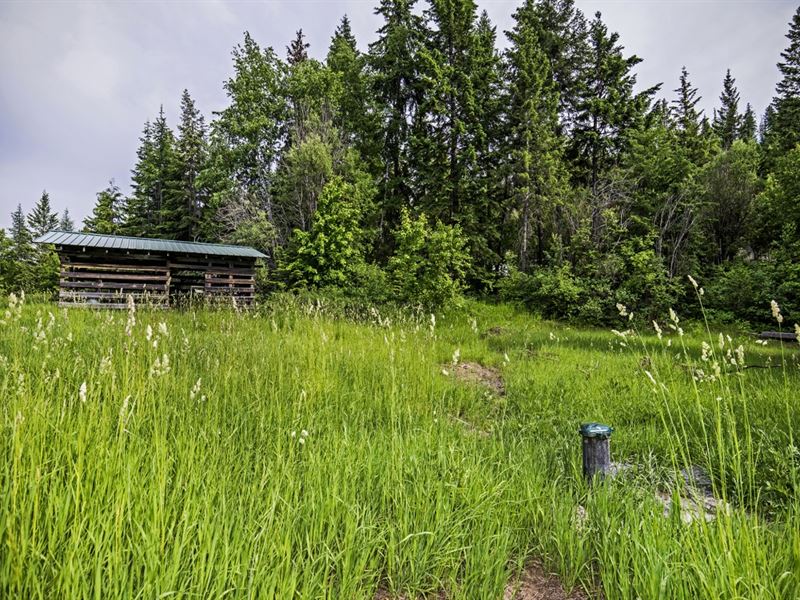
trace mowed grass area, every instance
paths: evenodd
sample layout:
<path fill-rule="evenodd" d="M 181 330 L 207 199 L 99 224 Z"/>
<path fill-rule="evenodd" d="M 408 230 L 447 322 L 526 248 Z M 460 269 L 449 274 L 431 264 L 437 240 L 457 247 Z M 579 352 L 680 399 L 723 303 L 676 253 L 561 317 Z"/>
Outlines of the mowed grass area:
<path fill-rule="evenodd" d="M 0 598 L 374 598 L 378 595 L 498 600 L 532 559 L 560 577 L 565 589 L 582 588 L 593 598 L 800 598 L 800 502 L 798 498 L 798 351 L 792 346 L 758 346 L 743 335 L 728 340 L 693 332 L 682 337 L 662 323 L 664 338 L 570 328 L 537 320 L 512 308 L 473 303 L 449 315 L 383 315 L 375 310 L 354 311 L 347 317 L 323 303 L 277 302 L 246 314 L 226 310 L 103 312 L 31 304 L 9 311 L 0 328 Z M 676 471 L 683 465 L 700 465 L 712 474 L 716 495 L 732 505 L 710 522 L 666 518 L 654 491 L 676 489 Z M 614 425 L 613 459 L 633 465 L 628 474 L 588 490 L 581 479 L 579 423 L 595 420 Z M 504 380 L 505 396 L 455 377 L 454 359 L 496 368 Z M 746 364 L 779 368 L 743 368 L 730 362 L 741 343 Z M 705 380 L 717 359 L 721 375 Z"/>

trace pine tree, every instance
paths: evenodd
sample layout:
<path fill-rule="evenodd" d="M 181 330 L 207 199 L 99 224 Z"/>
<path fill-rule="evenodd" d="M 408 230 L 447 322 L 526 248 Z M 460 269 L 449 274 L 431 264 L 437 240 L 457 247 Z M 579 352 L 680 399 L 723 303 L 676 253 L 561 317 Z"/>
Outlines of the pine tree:
<path fill-rule="evenodd" d="M 7 286 L 13 290 L 30 289 L 36 253 L 32 243 L 32 236 L 27 224 L 21 204 L 11 214 L 11 226 L 9 230 L 9 239 L 6 251 L 8 262 L 6 266 L 4 276 Z"/>
<path fill-rule="evenodd" d="M 33 238 L 32 234 L 28 227 L 24 213 L 19 203 L 17 209 L 11 213 L 11 226 L 9 232 L 13 250 L 16 257 L 20 260 L 30 259 L 32 252 L 32 247 L 31 243 Z"/>
<path fill-rule="evenodd" d="M 207 131 L 203 116 L 197 108 L 188 91 L 184 89 L 181 100 L 181 113 L 174 156 L 174 175 L 176 180 L 175 189 L 171 191 L 164 212 L 164 221 L 161 226 L 162 234 L 172 239 L 195 240 L 200 234 L 201 221 L 207 204 L 207 192 L 201 185 L 200 175 L 208 159 L 208 150 Z"/>
<path fill-rule="evenodd" d="M 619 37 L 617 33 L 609 34 L 599 11 L 590 25 L 589 34 L 590 58 L 580 78 L 574 128 L 572 134 L 570 155 L 572 159 L 577 181 L 586 183 L 595 194 L 601 173 L 617 163 L 627 143 L 626 132 L 642 125 L 649 100 L 659 88 L 659 85 L 634 95 L 636 77 L 631 70 L 642 61 L 638 56 L 623 57 L 623 47 L 618 44 Z"/>
<path fill-rule="evenodd" d="M 338 109 L 335 116 L 335 123 L 345 143 L 356 148 L 371 171 L 377 175 L 380 171 L 379 121 L 376 107 L 370 92 L 370 76 L 367 70 L 366 56 L 359 52 L 349 20 L 345 14 L 333 35 L 326 60 L 326 66 L 339 76 L 341 81 L 341 90 Z"/>
<path fill-rule="evenodd" d="M 498 271 L 497 267 L 503 260 L 502 222 L 504 214 L 507 191 L 503 174 L 503 157 L 506 128 L 504 121 L 504 87 L 502 58 L 496 48 L 496 28 L 491 22 L 486 11 L 482 11 L 476 27 L 471 73 L 475 102 L 475 119 L 482 125 L 476 132 L 473 142 L 475 154 L 472 170 L 468 178 L 469 193 L 473 199 L 476 222 L 480 228 L 481 234 L 468 241 L 473 258 L 472 269 L 476 276 L 485 282 Z"/>
<path fill-rule="evenodd" d="M 132 172 L 132 195 L 126 203 L 123 231 L 128 235 L 153 237 L 161 235 L 169 236 L 172 232 L 164 230 L 165 212 L 177 185 L 175 173 L 175 139 L 173 133 L 167 124 L 162 105 L 158 117 L 153 123 L 147 122 L 144 128 L 140 147 L 137 152 L 137 162 Z"/>
<path fill-rule="evenodd" d="M 773 131 L 773 127 L 775 120 L 775 109 L 773 105 L 769 105 L 765 110 L 759 125 L 759 129 L 758 134 L 760 142 L 766 146 L 769 141 Z"/>
<path fill-rule="evenodd" d="M 507 56 L 509 89 L 508 94 L 508 121 L 509 125 L 508 150 L 512 180 L 514 213 L 518 215 L 516 230 L 518 265 L 525 272 L 534 261 L 541 264 L 544 260 L 547 219 L 560 198 L 563 175 L 560 144 L 557 136 L 558 112 L 558 93 L 551 74 L 550 62 L 541 44 L 543 32 L 535 1 L 527 0 L 513 15 L 515 26 L 507 35 L 511 44 Z"/>
<path fill-rule="evenodd" d="M 52 211 L 48 192 L 44 191 L 27 218 L 29 227 L 33 237 L 39 237 L 58 228 L 58 214 Z"/>
<path fill-rule="evenodd" d="M 424 211 L 433 218 L 441 218 L 450 223 L 470 221 L 474 218 L 470 213 L 470 199 L 465 198 L 465 181 L 473 169 L 475 156 L 474 136 L 482 136 L 482 124 L 478 121 L 475 109 L 474 82 L 471 71 L 474 51 L 476 8 L 474 0 L 433 0 L 425 13 L 427 22 L 426 39 L 420 50 L 421 79 L 424 83 L 420 87 L 420 105 L 415 122 L 412 150 L 417 186 Z"/>
<path fill-rule="evenodd" d="M 492 229 L 481 220 L 486 216 L 488 199 L 485 179 L 481 181 L 479 157 L 486 158 L 490 144 L 488 137 L 499 119 L 499 111 L 495 110 L 496 98 L 488 98 L 490 91 L 499 92 L 499 61 L 494 48 L 495 31 L 485 13 L 479 21 L 474 0 L 434 0 L 426 12 L 425 40 L 420 48 L 418 64 L 420 69 L 419 102 L 410 140 L 412 174 L 417 205 L 428 215 L 449 224 L 458 224 L 469 242 L 473 268 L 470 277 L 474 284 L 484 281 L 500 258 L 489 250 L 489 238 L 493 237 Z"/>
<path fill-rule="evenodd" d="M 773 159 L 794 148 L 800 141 L 800 7 L 798 7 L 790 24 L 789 32 L 786 36 L 789 41 L 789 46 L 781 53 L 782 61 L 777 65 L 782 77 L 776 87 L 776 94 L 771 105 L 774 111 L 768 138 L 768 145 Z"/>
<path fill-rule="evenodd" d="M 91 215 L 84 219 L 83 230 L 87 232 L 113 235 L 120 233 L 124 200 L 123 196 L 118 186 L 111 180 L 106 188 L 97 193 L 95 205 Z"/>
<path fill-rule="evenodd" d="M 757 125 L 755 113 L 750 103 L 747 103 L 745 112 L 742 117 L 737 137 L 745 141 L 754 141 L 756 137 Z"/>
<path fill-rule="evenodd" d="M 715 111 L 713 123 L 713 128 L 716 134 L 719 139 L 723 149 L 729 149 L 734 140 L 738 138 L 742 118 L 738 110 L 739 97 L 739 93 L 735 85 L 735 80 L 731 75 L 729 68 L 723 81 L 723 90 L 720 96 L 721 108 Z"/>
<path fill-rule="evenodd" d="M 308 59 L 307 49 L 311 46 L 306 41 L 302 29 L 299 29 L 296 33 L 296 37 L 287 48 L 287 61 L 290 66 L 300 64 Z"/>
<path fill-rule="evenodd" d="M 675 117 L 678 129 L 681 133 L 681 137 L 686 139 L 687 141 L 696 138 L 699 134 L 703 110 L 699 111 L 695 108 L 702 98 L 698 94 L 698 89 L 693 87 L 689 80 L 689 75 L 685 66 L 681 68 L 680 87 L 674 90 L 678 97 L 673 101 L 673 113 Z"/>
<path fill-rule="evenodd" d="M 60 231 L 64 231 L 71 232 L 75 230 L 75 224 L 69 213 L 69 209 L 65 208 L 60 218 L 58 228 Z"/>
<path fill-rule="evenodd" d="M 712 141 L 708 133 L 708 124 L 702 110 L 695 108 L 702 98 L 698 94 L 698 89 L 693 87 L 689 79 L 689 73 L 684 66 L 681 71 L 680 84 L 678 88 L 674 90 L 677 96 L 672 102 L 670 117 L 674 120 L 678 141 L 682 148 L 687 151 L 688 157 L 695 165 L 700 166 L 706 162 L 712 150 Z"/>
<path fill-rule="evenodd" d="M 375 11 L 384 21 L 378 32 L 378 39 L 370 45 L 369 63 L 374 74 L 372 82 L 374 97 L 381 115 L 381 161 L 384 166 L 384 171 L 380 179 L 380 194 L 383 213 L 381 234 L 383 241 L 388 242 L 387 235 L 399 217 L 399 209 L 410 204 L 413 192 L 409 186 L 409 130 L 416 111 L 419 73 L 417 63 L 422 27 L 420 17 L 412 11 L 416 0 L 382 0 Z"/>
<path fill-rule="evenodd" d="M 581 75 L 585 70 L 589 59 L 588 28 L 585 16 L 574 4 L 574 0 L 537 0 L 534 10 L 540 23 L 539 44 L 548 60 L 551 72 L 558 91 L 559 135 L 567 135 L 573 129 L 580 99 Z"/>

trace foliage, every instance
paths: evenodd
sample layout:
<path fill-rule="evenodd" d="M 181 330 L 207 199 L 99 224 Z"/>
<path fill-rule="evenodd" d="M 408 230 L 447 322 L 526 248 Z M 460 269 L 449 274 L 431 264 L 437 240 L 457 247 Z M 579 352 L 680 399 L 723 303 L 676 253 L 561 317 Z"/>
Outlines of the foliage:
<path fill-rule="evenodd" d="M 616 301 L 637 305 L 637 315 L 654 315 L 672 304 L 697 317 L 686 295 L 686 275 L 698 276 L 722 291 L 733 281 L 757 280 L 799 238 L 798 183 L 800 95 L 800 11 L 790 23 L 774 99 L 759 121 L 751 104 L 741 97 L 730 70 L 725 71 L 719 105 L 710 119 L 699 110 L 700 93 L 682 67 L 671 98 L 637 84 L 636 69 L 643 59 L 626 53 L 623 41 L 597 13 L 589 20 L 572 0 L 521 0 L 502 39 L 476 0 L 378 0 L 375 12 L 379 25 L 374 41 L 361 50 L 348 17 L 342 17 L 331 38 L 324 61 L 313 58 L 301 29 L 289 43 L 285 58 L 247 33 L 232 53 L 232 73 L 223 85 L 228 103 L 207 121 L 186 89 L 180 96 L 180 114 L 173 131 L 162 110 L 144 126 L 131 177 L 131 193 L 125 195 L 113 185 L 99 194 L 96 207 L 83 224 L 90 231 L 253 245 L 268 255 L 262 290 L 309 286 L 317 293 L 384 301 L 387 286 L 416 303 L 413 264 L 399 265 L 396 233 L 409 225 L 403 214 L 425 214 L 430 223 L 455 228 L 468 258 L 465 272 L 451 274 L 457 288 L 473 295 L 519 297 L 539 312 L 596 323 L 605 323 Z M 10 288 L 33 289 L 50 276 L 36 272 L 43 259 L 24 238 L 59 224 L 48 198 L 42 198 L 30 216 L 19 213 L 8 233 L 12 240 L 1 267 Z M 357 242 L 352 265 L 328 269 L 315 261 L 331 248 L 326 238 L 341 226 Z M 773 278 L 769 292 L 753 290 L 750 302 L 719 299 L 717 313 L 733 320 L 753 319 L 765 293 L 777 294 L 781 278 Z M 322 195 L 332 181 L 354 188 L 342 214 L 330 206 L 318 217 Z M 433 304 L 455 296 L 445 279 L 420 269 L 419 288 L 448 290 L 424 300 Z"/>
<path fill-rule="evenodd" d="M 123 222 L 124 198 L 118 186 L 111 180 L 105 189 L 97 193 L 95 205 L 91 215 L 84 219 L 83 228 L 86 232 L 112 235 L 120 233 Z"/>
<path fill-rule="evenodd" d="M 293 286 L 318 288 L 327 286 L 344 287 L 351 282 L 353 274 L 359 270 L 363 260 L 363 244 L 360 238 L 360 199 L 356 197 L 357 188 L 338 177 L 332 179 L 323 187 L 310 229 L 305 231 L 296 228 L 285 264 L 280 267 L 285 279 Z"/>
<path fill-rule="evenodd" d="M 438 220 L 434 227 L 429 226 L 427 218 L 423 213 L 414 218 L 405 208 L 401 213 L 401 221 L 394 233 L 395 241 L 395 251 L 388 263 L 387 269 L 394 298 L 402 302 L 433 308 L 442 307 L 455 301 L 461 293 L 464 279 L 469 263 L 469 256 L 465 250 L 466 241 L 458 225 L 445 225 Z"/>

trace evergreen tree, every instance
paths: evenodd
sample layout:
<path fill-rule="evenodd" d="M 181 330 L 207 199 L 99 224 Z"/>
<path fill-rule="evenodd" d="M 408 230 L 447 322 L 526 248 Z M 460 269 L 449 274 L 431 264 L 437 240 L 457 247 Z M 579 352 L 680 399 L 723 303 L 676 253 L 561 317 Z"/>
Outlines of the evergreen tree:
<path fill-rule="evenodd" d="M 755 112 L 754 112 L 750 103 L 747 103 L 745 113 L 743 114 L 738 133 L 738 139 L 741 139 L 745 141 L 754 141 L 756 137 L 757 126 Z"/>
<path fill-rule="evenodd" d="M 558 93 L 551 74 L 549 61 L 541 45 L 542 27 L 534 0 L 527 0 L 513 15 L 515 26 L 507 35 L 511 44 L 507 54 L 509 90 L 508 95 L 508 113 L 509 133 L 508 142 L 514 213 L 517 217 L 516 232 L 518 263 L 521 270 L 525 272 L 534 261 L 540 264 L 544 262 L 545 244 L 548 236 L 547 225 L 562 192 L 563 170 L 561 159 L 561 147 L 556 134 L 558 120 Z"/>
<path fill-rule="evenodd" d="M 132 172 L 132 194 L 126 203 L 123 230 L 128 235 L 153 237 L 161 235 L 169 237 L 173 232 L 164 229 L 165 219 L 165 210 L 171 201 L 177 185 L 175 170 L 175 139 L 173 133 L 167 124 L 162 105 L 158 117 L 153 123 L 147 122 L 144 128 L 140 147 L 137 152 L 137 162 Z"/>
<path fill-rule="evenodd" d="M 634 95 L 636 77 L 631 70 L 642 61 L 638 56 L 623 57 L 618 33 L 609 33 L 598 12 L 589 27 L 589 60 L 581 75 L 570 155 L 572 159 L 577 181 L 587 184 L 595 195 L 601 174 L 606 170 L 617 163 L 626 146 L 628 131 L 641 126 L 650 98 L 659 89 L 659 85 Z"/>
<path fill-rule="evenodd" d="M 181 113 L 174 156 L 174 165 L 175 189 L 171 191 L 164 209 L 164 220 L 161 226 L 162 234 L 173 239 L 194 240 L 199 237 L 202 218 L 207 205 L 207 192 L 201 185 L 200 174 L 205 167 L 208 159 L 207 131 L 203 117 L 197 108 L 188 91 L 184 89 L 181 100 Z"/>
<path fill-rule="evenodd" d="M 35 258 L 35 250 L 32 243 L 33 238 L 27 225 L 25 216 L 20 203 L 16 210 L 11 213 L 11 226 L 9 232 L 9 241 L 7 253 L 10 263 L 5 270 L 8 287 L 14 290 L 30 289 Z"/>
<path fill-rule="evenodd" d="M 486 11 L 482 11 L 476 26 L 471 73 L 475 105 L 475 119 L 482 125 L 476 132 L 473 143 L 475 156 L 468 180 L 469 191 L 474 203 L 474 217 L 481 234 L 468 242 L 470 251 L 473 257 L 472 268 L 473 276 L 484 282 L 497 275 L 499 265 L 503 259 L 503 230 L 502 225 L 507 195 L 503 157 L 505 152 L 506 126 L 504 122 L 504 69 L 502 59 L 496 48 L 496 29 L 492 24 Z"/>
<path fill-rule="evenodd" d="M 679 130 L 692 137 L 696 136 L 699 131 L 703 111 L 699 111 L 695 108 L 702 98 L 698 94 L 698 90 L 692 86 L 689 80 L 689 75 L 685 66 L 681 68 L 680 87 L 674 90 L 678 97 L 672 102 L 674 106 L 673 110 Z"/>
<path fill-rule="evenodd" d="M 30 213 L 27 218 L 29 227 L 33 237 L 38 237 L 58 228 L 58 214 L 52 211 L 48 192 L 44 191 L 41 196 Z"/>
<path fill-rule="evenodd" d="M 334 123 L 341 135 L 344 142 L 356 148 L 371 171 L 377 175 L 380 171 L 379 122 L 375 104 L 370 93 L 371 80 L 367 68 L 366 56 L 357 49 L 356 40 L 352 32 L 349 19 L 344 15 L 331 40 L 326 62 L 327 67 L 341 79 L 341 92 Z"/>
<path fill-rule="evenodd" d="M 696 107 L 702 98 L 698 94 L 698 89 L 690 84 L 688 71 L 684 65 L 681 71 L 679 88 L 673 90 L 677 95 L 676 99 L 672 101 L 673 106 L 672 110 L 682 144 L 687 148 L 694 148 L 700 135 L 702 121 L 702 110 L 698 111 Z"/>
<path fill-rule="evenodd" d="M 61 231 L 71 232 L 75 230 L 75 224 L 69 213 L 69 209 L 65 208 L 60 218 L 58 229 Z"/>
<path fill-rule="evenodd" d="M 574 0 L 538 0 L 533 9 L 540 23 L 539 44 L 550 65 L 550 69 L 558 91 L 559 135 L 568 135 L 574 127 L 581 95 L 582 77 L 589 59 L 588 28 L 585 16 L 574 4 Z"/>
<path fill-rule="evenodd" d="M 25 215 L 19 203 L 17 209 L 11 213 L 11 219 L 10 238 L 14 254 L 17 260 L 30 260 L 32 253 L 32 242 L 33 236 L 27 225 Z"/>
<path fill-rule="evenodd" d="M 473 198 L 467 198 L 466 181 L 474 170 L 475 138 L 483 136 L 482 125 L 477 119 L 474 90 L 475 79 L 471 73 L 475 41 L 476 6 L 474 0 L 433 0 L 425 14 L 428 22 L 427 37 L 420 50 L 421 79 L 423 83 L 420 87 L 420 105 L 411 141 L 417 186 L 424 211 L 435 218 L 441 218 L 448 222 L 469 223 L 467 229 L 474 229 Z"/>
<path fill-rule="evenodd" d="M 773 105 L 769 105 L 766 109 L 763 115 L 759 125 L 758 137 L 760 142 L 765 145 L 770 141 L 770 136 L 771 136 L 775 119 L 775 109 Z"/>
<path fill-rule="evenodd" d="M 372 81 L 374 98 L 381 116 L 381 161 L 384 167 L 380 180 L 382 238 L 387 242 L 386 235 L 398 218 L 400 207 L 409 205 L 412 197 L 412 191 L 409 185 L 409 128 L 415 114 L 418 100 L 417 92 L 419 79 L 417 60 L 421 40 L 422 24 L 419 16 L 412 11 L 416 0 L 382 0 L 375 11 L 384 21 L 378 32 L 378 39 L 370 45 L 369 63 L 374 74 Z"/>
<path fill-rule="evenodd" d="M 0 227 L 0 293 L 5 294 L 12 290 L 15 284 L 15 264 L 12 255 L 12 242 L 7 236 L 5 230 Z"/>
<path fill-rule="evenodd" d="M 789 46 L 781 53 L 782 61 L 777 65 L 782 77 L 776 87 L 776 95 L 773 99 L 771 107 L 773 111 L 770 130 L 767 140 L 772 162 L 779 156 L 794 148 L 800 141 L 800 7 L 797 8 L 789 27 L 789 31 L 786 36 L 789 41 Z"/>
<path fill-rule="evenodd" d="M 723 81 L 723 90 L 720 96 L 721 108 L 715 112 L 713 124 L 713 128 L 716 134 L 719 139 L 723 149 L 729 149 L 734 140 L 738 138 L 741 125 L 742 118 L 738 110 L 738 105 L 740 96 L 735 84 L 735 80 L 731 75 L 729 68 Z"/>
<path fill-rule="evenodd" d="M 122 211 L 124 207 L 124 198 L 118 186 L 111 180 L 106 188 L 97 193 L 95 205 L 91 215 L 85 218 L 83 224 L 83 230 L 87 232 L 114 235 L 120 233 L 122 222 Z"/>
<path fill-rule="evenodd" d="M 410 161 L 416 203 L 426 214 L 450 224 L 458 224 L 469 243 L 473 269 L 469 276 L 473 284 L 482 284 L 499 261 L 499 255 L 491 251 L 492 239 L 497 238 L 497 228 L 484 223 L 490 200 L 487 180 L 480 173 L 488 165 L 481 165 L 480 160 L 492 160 L 488 155 L 493 145 L 489 137 L 496 135 L 500 116 L 497 104 L 497 95 L 500 91 L 500 62 L 494 47 L 496 33 L 485 13 L 478 19 L 474 0 L 434 0 L 425 14 L 425 37 L 419 51 L 418 61 L 420 78 L 418 106 L 410 139 Z"/>
<path fill-rule="evenodd" d="M 296 33 L 296 37 L 287 48 L 287 63 L 292 66 L 299 64 L 308 59 L 307 49 L 309 48 L 310 44 L 306 42 L 302 29 L 299 29 Z"/>

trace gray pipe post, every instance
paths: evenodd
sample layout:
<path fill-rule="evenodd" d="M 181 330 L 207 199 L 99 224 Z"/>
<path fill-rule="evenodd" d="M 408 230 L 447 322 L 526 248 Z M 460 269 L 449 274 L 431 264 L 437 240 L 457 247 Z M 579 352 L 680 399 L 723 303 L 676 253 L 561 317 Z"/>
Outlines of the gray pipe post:
<path fill-rule="evenodd" d="M 598 423 L 587 423 L 580 426 L 579 432 L 582 437 L 583 465 L 583 475 L 590 485 L 597 474 L 602 480 L 610 471 L 611 466 L 610 449 L 610 438 L 613 431 L 612 427 Z"/>

